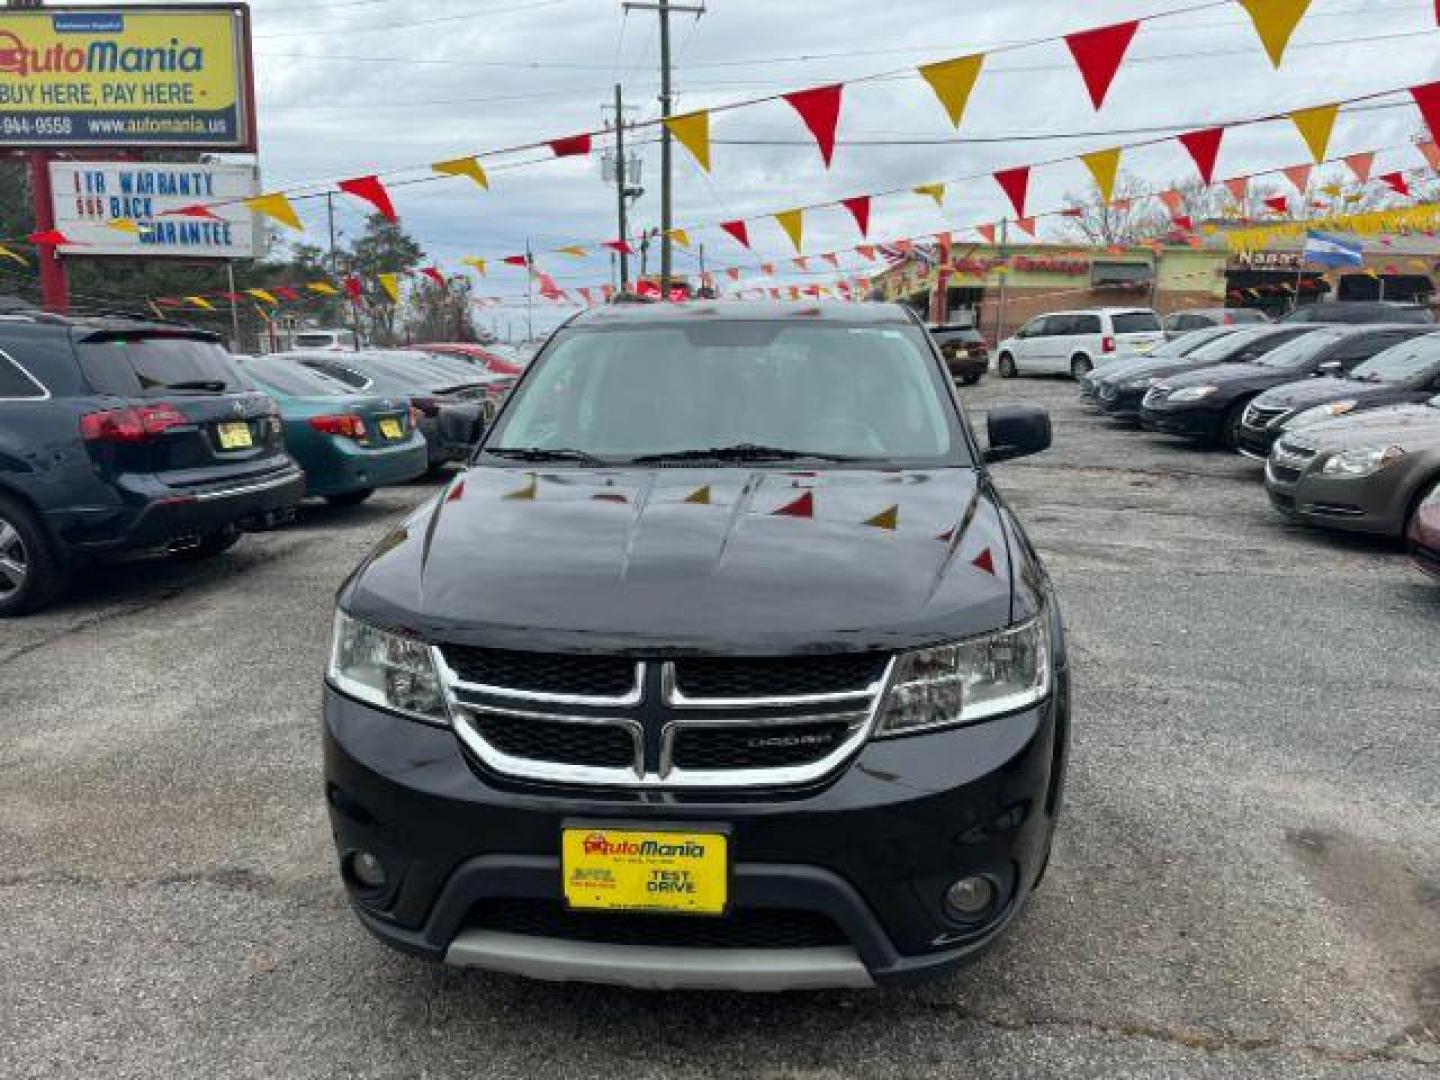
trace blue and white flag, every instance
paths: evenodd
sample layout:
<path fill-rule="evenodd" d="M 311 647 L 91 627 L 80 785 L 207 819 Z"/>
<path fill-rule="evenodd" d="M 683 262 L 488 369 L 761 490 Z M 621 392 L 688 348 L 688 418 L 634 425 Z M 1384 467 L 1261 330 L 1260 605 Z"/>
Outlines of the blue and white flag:
<path fill-rule="evenodd" d="M 1362 266 L 1364 262 L 1363 246 L 1360 241 L 1340 237 L 1332 234 L 1310 231 L 1307 235 L 1303 258 L 1305 263 L 1329 267 Z"/>

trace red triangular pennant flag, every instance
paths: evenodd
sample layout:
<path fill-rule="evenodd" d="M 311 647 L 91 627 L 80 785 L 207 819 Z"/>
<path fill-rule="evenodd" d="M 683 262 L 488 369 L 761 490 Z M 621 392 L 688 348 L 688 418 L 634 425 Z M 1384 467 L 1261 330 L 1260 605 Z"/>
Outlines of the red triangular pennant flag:
<path fill-rule="evenodd" d="M 972 561 L 972 565 L 981 570 L 995 576 L 996 572 L 992 551 L 988 546 Z"/>
<path fill-rule="evenodd" d="M 1036 236 L 1036 220 L 1033 218 L 1019 218 L 1016 224 L 1019 229 L 1033 238 Z"/>
<path fill-rule="evenodd" d="M 742 220 L 721 223 L 720 228 L 742 245 L 748 249 L 750 245 L 746 223 Z"/>
<path fill-rule="evenodd" d="M 1184 215 L 1177 215 L 1173 220 L 1175 227 L 1183 232 L 1193 232 L 1194 228 L 1193 220 L 1190 216 Z"/>
<path fill-rule="evenodd" d="M 1223 126 L 1184 134 L 1178 137 L 1180 141 L 1190 153 L 1196 164 L 1206 185 L 1212 183 L 1219 151 L 1225 130 Z"/>
<path fill-rule="evenodd" d="M 1366 183 L 1370 179 L 1376 154 L 1372 152 L 1365 152 L 1351 155 L 1345 158 L 1345 162 L 1360 183 Z"/>
<path fill-rule="evenodd" d="M 741 276 L 741 272 L 739 268 L 731 267 L 732 268 L 727 268 L 726 273 L 732 282 L 738 282 Z"/>
<path fill-rule="evenodd" d="M 436 267 L 425 267 L 420 271 L 442 288 L 448 288 L 448 282 L 443 272 Z"/>
<path fill-rule="evenodd" d="M 1307 191 L 1313 167 L 1308 164 L 1284 168 L 1283 173 L 1291 183 L 1302 195 Z"/>
<path fill-rule="evenodd" d="M 1076 61 L 1096 109 L 1100 109 L 1127 50 L 1140 26 L 1138 19 L 1128 22 L 1067 35 L 1065 40 Z"/>
<path fill-rule="evenodd" d="M 1265 199 L 1264 205 L 1269 209 L 1277 213 L 1289 213 L 1289 201 L 1288 197 L 1282 196 Z"/>
<path fill-rule="evenodd" d="M 1162 193 L 1158 196 L 1173 218 L 1182 214 L 1184 209 L 1184 197 L 1178 190 L 1172 189 Z"/>
<path fill-rule="evenodd" d="M 1380 176 L 1378 179 L 1402 196 L 1408 196 L 1412 193 L 1403 173 L 1398 171 Z"/>
<path fill-rule="evenodd" d="M 992 224 L 985 224 L 976 226 L 976 230 L 987 243 L 993 245 L 996 243 L 996 227 Z"/>
<path fill-rule="evenodd" d="M 591 152 L 592 144 L 592 138 L 590 134 L 583 134 L 549 141 L 549 145 L 556 157 L 582 156 L 587 155 Z"/>
<path fill-rule="evenodd" d="M 994 177 L 1009 198 L 1018 217 L 1024 217 L 1030 174 L 1030 166 L 1024 166 L 995 173 Z"/>
<path fill-rule="evenodd" d="M 31 233 L 27 238 L 29 243 L 39 246 L 69 246 L 74 244 L 62 231 L 52 229 Z"/>
<path fill-rule="evenodd" d="M 341 190 L 360 198 L 370 203 L 388 220 L 392 222 L 399 221 L 386 188 L 376 176 L 372 175 L 341 181 L 338 186 Z"/>
<path fill-rule="evenodd" d="M 502 262 L 508 265 L 523 267 L 527 267 L 530 262 L 529 255 L 512 255 L 503 258 Z"/>
<path fill-rule="evenodd" d="M 862 196 L 843 200 L 843 204 L 852 215 L 863 237 L 868 237 L 871 207 L 871 196 Z"/>
<path fill-rule="evenodd" d="M 205 205 L 195 204 L 168 211 L 162 216 L 181 216 L 216 220 L 220 220 L 220 216 L 216 214 Z"/>
<path fill-rule="evenodd" d="M 635 254 L 633 247 L 626 240 L 614 240 L 612 241 L 602 242 L 601 246 L 621 254 L 630 255 Z"/>
<path fill-rule="evenodd" d="M 842 83 L 783 95 L 785 99 L 798 113 L 816 140 L 826 167 L 830 166 L 832 160 L 843 92 Z"/>
<path fill-rule="evenodd" d="M 1248 176 L 1230 179 L 1225 181 L 1225 185 L 1228 189 L 1232 197 L 1237 203 L 1244 204 L 1248 197 L 1249 181 Z"/>
<path fill-rule="evenodd" d="M 270 290 L 273 294 L 283 299 L 291 301 L 297 301 L 301 298 L 299 294 L 293 287 L 285 286 L 273 286 Z"/>
<path fill-rule="evenodd" d="M 838 256 L 834 253 L 826 253 L 821 256 L 825 261 L 831 264 L 837 271 L 840 267 Z"/>
<path fill-rule="evenodd" d="M 1440 81 L 1412 88 L 1411 93 L 1425 121 L 1432 139 L 1440 140 Z M 1437 18 L 1440 18 L 1440 0 L 1437 0 Z"/>
<path fill-rule="evenodd" d="M 872 245 L 857 245 L 855 249 L 860 256 L 868 261 L 875 261 L 877 257 L 876 247 Z"/>
<path fill-rule="evenodd" d="M 813 491 L 807 491 L 798 498 L 792 502 L 774 511 L 771 516 L 786 516 L 800 518 L 815 518 L 815 503 Z"/>
<path fill-rule="evenodd" d="M 361 300 L 363 295 L 363 285 L 361 279 L 356 276 L 349 276 L 344 280 L 343 284 L 347 294 L 351 300 L 357 302 Z"/>

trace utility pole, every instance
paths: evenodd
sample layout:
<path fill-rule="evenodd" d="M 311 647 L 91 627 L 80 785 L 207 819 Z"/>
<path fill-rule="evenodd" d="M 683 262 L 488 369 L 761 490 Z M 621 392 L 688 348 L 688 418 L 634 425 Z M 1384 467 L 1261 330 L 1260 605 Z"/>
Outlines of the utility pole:
<path fill-rule="evenodd" d="M 673 227 L 673 186 L 672 179 L 673 139 L 668 125 L 661 125 L 661 262 L 660 283 L 662 299 L 669 300 L 673 268 L 673 243 L 670 235 Z M 626 11 L 639 10 L 655 11 L 659 15 L 661 83 L 660 103 L 662 120 L 672 116 L 673 97 L 671 76 L 672 69 L 669 16 L 672 12 L 694 14 L 697 19 L 706 12 L 704 5 L 685 5 L 673 3 L 669 0 L 656 0 L 656 2 L 627 2 L 622 5 Z"/>
<path fill-rule="evenodd" d="M 230 310 L 234 348 L 236 352 L 243 351 L 240 336 L 240 325 L 236 298 L 237 294 L 233 260 L 227 260 L 226 263 L 229 292 Z"/>
<path fill-rule="evenodd" d="M 1007 254 L 1006 247 L 1008 240 L 1008 219 L 1002 219 L 1001 223 L 999 255 L 1000 262 L 999 273 L 999 291 L 997 309 L 996 338 L 996 346 L 1004 339 L 1006 297 L 1008 270 L 1006 263 Z"/>
<path fill-rule="evenodd" d="M 337 239 L 333 199 L 334 193 L 327 191 L 325 196 L 326 200 L 328 233 L 329 239 L 329 272 L 332 278 L 338 278 L 338 262 Z"/>
<path fill-rule="evenodd" d="M 618 223 L 619 230 L 617 238 L 623 246 L 628 239 L 628 225 L 627 197 L 623 93 L 621 85 L 617 83 L 614 89 L 615 126 L 616 136 L 616 176 Z M 621 293 L 629 289 L 629 261 L 623 247 L 619 252 L 619 286 Z"/>
<path fill-rule="evenodd" d="M 33 207 L 35 231 L 41 233 L 55 229 L 54 211 L 49 169 L 53 155 L 47 150 L 31 150 L 24 154 L 28 169 Z M 67 314 L 69 306 L 68 280 L 65 265 L 54 246 L 39 246 L 36 253 L 43 309 L 58 314 Z M 6 7 L 21 9 L 35 9 L 43 6 L 43 0 L 6 0 Z"/>
<path fill-rule="evenodd" d="M 526 263 L 526 287 L 527 341 L 534 341 L 533 316 L 533 257 L 530 241 L 527 236 L 525 245 Z"/>

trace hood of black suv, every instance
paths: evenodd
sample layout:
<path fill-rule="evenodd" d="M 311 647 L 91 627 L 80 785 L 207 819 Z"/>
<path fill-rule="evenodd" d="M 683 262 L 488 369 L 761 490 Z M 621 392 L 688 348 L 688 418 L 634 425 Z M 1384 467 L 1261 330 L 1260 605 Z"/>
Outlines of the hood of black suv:
<path fill-rule="evenodd" d="M 1014 567 L 1005 516 L 975 469 L 778 471 L 728 468 L 531 470 L 483 467 L 467 471 L 384 541 L 341 591 L 341 605 L 358 618 L 436 641 L 530 649 L 667 653 L 694 651 L 751 655 L 909 647 L 954 640 L 1004 627 L 1012 621 L 1012 578 L 1030 564 Z"/>

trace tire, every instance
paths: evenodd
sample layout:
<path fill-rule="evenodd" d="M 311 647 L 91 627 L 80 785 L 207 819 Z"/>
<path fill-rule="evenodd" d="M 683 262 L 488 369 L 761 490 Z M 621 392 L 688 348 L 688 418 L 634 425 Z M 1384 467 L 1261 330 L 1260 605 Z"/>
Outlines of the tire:
<path fill-rule="evenodd" d="M 1013 356 L 1007 352 L 1000 355 L 998 362 L 998 372 L 1002 379 L 1012 379 L 1018 376 L 1018 369 L 1015 363 Z"/>
<path fill-rule="evenodd" d="M 1070 369 L 1072 377 L 1075 381 L 1079 381 L 1093 370 L 1093 364 L 1089 357 L 1082 354 L 1072 358 Z"/>
<path fill-rule="evenodd" d="M 169 551 L 170 558 L 178 562 L 192 563 L 204 561 L 215 557 L 233 548 L 243 534 L 235 527 L 231 526 L 224 529 L 202 535 L 196 543 L 181 545 L 172 545 Z"/>
<path fill-rule="evenodd" d="M 981 379 L 981 375 L 968 375 L 963 377 L 959 380 L 962 385 L 967 386 L 974 386 L 980 383 Z"/>
<path fill-rule="evenodd" d="M 1440 476 L 1435 476 L 1423 482 L 1408 509 L 1402 525 L 1400 536 L 1402 540 L 1407 538 L 1418 514 L 1421 504 L 1425 502 L 1430 495 L 1440 490 Z"/>
<path fill-rule="evenodd" d="M 340 507 L 351 507 L 360 505 L 369 499 L 376 492 L 373 488 L 325 496 L 326 502 L 333 506 Z"/>
<path fill-rule="evenodd" d="M 1230 450 L 1238 453 L 1240 442 L 1240 429 L 1242 425 L 1244 415 L 1250 403 L 1249 399 L 1235 403 L 1227 413 L 1223 421 L 1220 436 L 1221 443 Z"/>
<path fill-rule="evenodd" d="M 55 554 L 35 515 L 23 503 L 5 496 L 0 496 L 0 618 L 21 615 L 39 610 L 60 596 L 68 582 L 68 572 Z"/>

